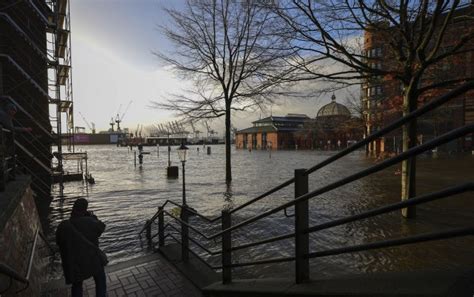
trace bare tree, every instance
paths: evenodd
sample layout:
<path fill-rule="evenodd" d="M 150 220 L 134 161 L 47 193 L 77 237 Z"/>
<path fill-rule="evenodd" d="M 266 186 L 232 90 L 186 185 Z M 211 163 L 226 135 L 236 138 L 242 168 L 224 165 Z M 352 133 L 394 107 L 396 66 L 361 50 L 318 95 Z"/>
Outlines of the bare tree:
<path fill-rule="evenodd" d="M 286 93 L 278 86 L 289 79 L 292 71 L 286 58 L 291 57 L 292 50 L 288 45 L 287 38 L 274 33 L 276 19 L 267 6 L 249 1 L 217 0 L 202 1 L 198 0 L 190 1 L 182 12 L 171 8 L 166 10 L 172 21 L 169 26 L 163 28 L 164 35 L 175 45 L 173 54 L 155 53 L 159 58 L 173 67 L 179 74 L 193 82 L 193 89 L 179 95 L 174 95 L 165 103 L 153 102 L 154 107 L 172 110 L 187 120 L 199 120 L 225 117 L 226 163 L 226 183 L 231 182 L 231 116 L 233 111 L 245 111 L 263 107 L 266 102 L 274 100 L 276 96 Z"/>
<path fill-rule="evenodd" d="M 450 59 L 459 62 L 466 58 L 466 53 L 473 51 L 474 26 L 472 26 L 473 5 L 460 8 L 461 0 L 439 0 L 435 1 L 425 0 L 412 1 L 408 0 L 376 0 L 372 1 L 354 0 L 329 0 L 325 1 L 309 0 L 280 0 L 276 12 L 292 32 L 297 34 L 294 45 L 300 52 L 301 59 L 298 65 L 303 74 L 303 79 L 319 79 L 348 84 L 356 84 L 362 81 L 381 84 L 385 81 L 397 82 L 400 87 L 400 104 L 405 115 L 415 110 L 419 101 L 425 96 L 429 96 L 435 89 L 444 92 L 448 87 L 474 80 L 465 73 L 459 73 L 453 69 L 448 78 L 440 80 L 431 77 L 439 77 L 439 66 L 448 63 Z M 412 158 L 402 163 L 402 200 L 415 196 L 416 159 Z M 417 133 L 417 124 L 415 119 L 403 127 L 403 152 L 416 145 Z M 361 51 L 363 41 L 368 35 L 372 36 L 371 43 L 382 49 L 382 53 L 375 51 Z M 402 212 L 406 216 L 414 216 L 414 208 Z M 316 68 L 310 67 L 315 64 L 320 65 Z"/>

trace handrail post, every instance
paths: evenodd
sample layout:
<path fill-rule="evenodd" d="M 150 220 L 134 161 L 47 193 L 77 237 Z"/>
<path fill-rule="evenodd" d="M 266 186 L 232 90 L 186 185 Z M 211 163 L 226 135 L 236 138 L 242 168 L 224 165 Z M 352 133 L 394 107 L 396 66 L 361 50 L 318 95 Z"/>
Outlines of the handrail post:
<path fill-rule="evenodd" d="M 186 264 L 189 260 L 189 229 L 187 225 L 188 223 L 188 216 L 187 205 L 183 205 L 181 209 L 181 220 L 183 221 L 181 224 L 181 231 L 182 253 L 181 251 L 182 257 L 182 261 Z"/>
<path fill-rule="evenodd" d="M 160 247 L 164 246 L 165 242 L 164 227 L 164 218 L 163 207 L 161 206 L 159 207 L 158 208 L 158 218 L 159 240 L 159 247 Z"/>
<path fill-rule="evenodd" d="M 222 234 L 222 280 L 223 284 L 227 284 L 231 283 L 232 279 L 232 268 L 229 266 L 232 264 L 231 237 L 231 232 L 226 232 Z M 223 210 L 221 216 L 222 230 L 225 230 L 231 227 L 231 215 L 229 210 Z"/>
<path fill-rule="evenodd" d="M 307 256 L 309 253 L 309 234 L 306 232 L 309 227 L 309 204 L 308 200 L 306 200 L 295 204 L 295 278 L 297 284 L 309 281 L 309 259 Z M 294 173 L 295 175 L 295 198 L 296 198 L 308 193 L 308 175 L 305 175 L 306 169 L 296 169 Z"/>
<path fill-rule="evenodd" d="M 146 223 L 146 238 L 148 242 L 148 244 L 151 244 L 151 228 L 152 222 L 149 220 L 147 220 Z"/>

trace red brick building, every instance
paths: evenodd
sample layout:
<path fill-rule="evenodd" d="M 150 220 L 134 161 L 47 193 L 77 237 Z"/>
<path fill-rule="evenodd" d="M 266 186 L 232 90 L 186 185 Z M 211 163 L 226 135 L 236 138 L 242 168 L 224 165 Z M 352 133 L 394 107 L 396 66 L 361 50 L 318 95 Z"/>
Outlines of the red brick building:
<path fill-rule="evenodd" d="M 402 116 L 402 85 L 398 80 L 388 77 L 373 77 L 362 82 L 361 95 L 361 102 L 364 115 L 366 134 L 370 134 L 389 124 Z M 424 116 L 418 120 L 418 142 L 424 142 L 453 129 L 467 124 L 474 123 L 474 90 L 452 100 L 447 104 Z M 462 53 L 443 60 L 429 69 L 421 81 L 421 86 L 451 79 L 462 78 L 474 78 L 474 51 L 466 51 Z M 382 35 L 375 32 L 366 31 L 364 37 L 364 45 L 365 55 L 372 67 L 382 69 L 392 67 L 393 58 L 390 54 Z M 465 33 L 474 31 L 474 22 L 472 18 L 468 20 L 456 21 L 448 27 L 441 50 L 452 47 Z M 401 130 L 398 130 L 370 144 L 368 150 L 375 154 L 386 151 L 401 151 Z M 449 151 L 474 150 L 472 135 L 468 135 L 464 138 L 445 145 L 439 149 Z M 420 106 L 434 98 L 447 92 L 455 86 L 452 85 L 448 87 L 436 89 L 421 96 L 418 105 Z M 457 14 L 465 14 L 474 15 L 474 4 L 458 9 Z M 465 47 L 474 49 L 474 41 Z"/>
<path fill-rule="evenodd" d="M 239 149 L 319 149 L 332 150 L 345 148 L 349 144 L 362 138 L 363 125 L 360 119 L 352 117 L 350 112 L 347 107 L 342 104 L 336 102 L 334 94 L 331 102 L 321 107 L 317 114 L 316 118 L 312 119 L 306 115 L 296 114 L 289 114 L 285 116 L 272 116 L 252 122 L 253 126 L 236 132 L 235 146 Z"/>

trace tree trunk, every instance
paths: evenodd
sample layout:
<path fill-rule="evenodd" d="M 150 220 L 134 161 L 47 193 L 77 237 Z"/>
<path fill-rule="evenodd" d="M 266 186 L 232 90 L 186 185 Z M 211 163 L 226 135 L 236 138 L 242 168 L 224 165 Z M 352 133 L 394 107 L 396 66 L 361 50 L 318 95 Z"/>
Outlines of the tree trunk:
<path fill-rule="evenodd" d="M 402 201 L 407 200 L 416 196 L 416 157 L 412 157 L 402 162 L 401 179 L 401 197 Z M 417 120 L 415 119 L 403 126 L 402 131 L 402 139 L 403 153 L 417 145 Z M 417 96 L 414 95 L 409 86 L 403 99 L 403 114 L 404 116 L 412 112 L 417 108 Z M 406 218 L 414 218 L 416 215 L 416 206 L 411 206 L 406 208 L 402 209 L 402 215 Z"/>
<path fill-rule="evenodd" d="M 231 165 L 231 115 L 231 111 L 230 104 L 226 103 L 225 125 L 225 142 L 226 170 L 226 184 L 230 184 L 231 180 L 232 180 Z"/>

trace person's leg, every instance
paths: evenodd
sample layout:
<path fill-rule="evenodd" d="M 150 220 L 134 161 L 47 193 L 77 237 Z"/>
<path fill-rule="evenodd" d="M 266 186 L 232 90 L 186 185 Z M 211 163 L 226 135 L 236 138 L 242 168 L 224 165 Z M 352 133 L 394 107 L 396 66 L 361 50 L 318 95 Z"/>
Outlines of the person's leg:
<path fill-rule="evenodd" d="M 96 291 L 96 297 L 106 297 L 107 286 L 106 283 L 106 276 L 104 270 L 101 271 L 101 272 L 94 276 L 95 285 Z"/>
<path fill-rule="evenodd" d="M 71 289 L 71 297 L 83 297 L 83 283 L 82 281 L 78 281 L 73 283 Z"/>

